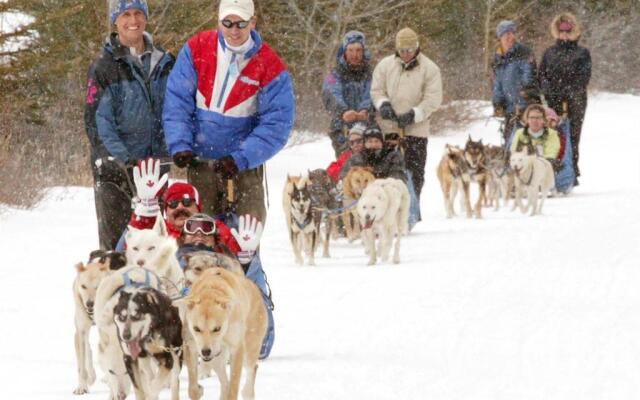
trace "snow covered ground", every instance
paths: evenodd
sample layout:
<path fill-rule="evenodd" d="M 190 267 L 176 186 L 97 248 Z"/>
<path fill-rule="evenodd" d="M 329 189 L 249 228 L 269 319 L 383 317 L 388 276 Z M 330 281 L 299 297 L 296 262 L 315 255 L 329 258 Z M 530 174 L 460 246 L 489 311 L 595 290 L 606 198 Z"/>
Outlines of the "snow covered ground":
<path fill-rule="evenodd" d="M 402 243 L 402 264 L 368 267 L 361 246 L 340 241 L 331 245 L 332 259 L 318 258 L 316 267 L 294 265 L 281 210 L 281 190 L 286 173 L 326 166 L 333 154 L 327 140 L 286 149 L 268 164 L 271 206 L 263 244 L 263 259 L 274 294 L 277 339 L 271 358 L 260 366 L 257 382 L 257 398 L 266 400 L 389 399 L 640 399 L 640 171 L 640 136 L 637 131 L 640 96 L 600 94 L 591 97 L 583 135 L 581 185 L 568 197 L 547 200 L 542 216 L 532 218 L 505 209 L 495 212 L 485 208 L 483 220 L 446 219 L 435 168 L 446 142 L 462 144 L 468 134 L 497 144 L 497 123 L 478 122 L 467 129 L 430 140 L 426 185 L 422 200 L 423 220 Z M 97 242 L 92 192 L 89 188 L 55 188 L 36 210 L 26 211 L 6 209 L 0 216 L 0 278 L 4 286 L 0 293 L 0 357 L 1 397 L 7 399 L 72 399 L 76 381 L 73 339 L 73 305 L 71 287 L 75 263 L 85 259 Z M 107 387 L 99 381 L 85 399 L 106 399 Z M 217 398 L 217 380 L 205 380 L 205 399 Z M 187 398 L 184 378 L 182 398 Z"/>

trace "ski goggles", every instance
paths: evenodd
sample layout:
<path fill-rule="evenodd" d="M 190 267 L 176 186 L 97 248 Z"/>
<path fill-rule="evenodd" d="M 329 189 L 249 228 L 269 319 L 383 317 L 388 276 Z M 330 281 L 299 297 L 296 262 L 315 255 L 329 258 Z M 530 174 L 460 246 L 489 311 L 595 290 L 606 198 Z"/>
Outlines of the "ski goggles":
<path fill-rule="evenodd" d="M 216 225 L 215 221 L 208 219 L 188 219 L 185 223 L 183 229 L 185 233 L 190 234 L 195 234 L 199 232 L 204 235 L 212 235 L 216 233 Z"/>
<path fill-rule="evenodd" d="M 221 23 L 224 27 L 230 29 L 234 27 L 235 26 L 239 29 L 245 29 L 250 23 L 250 21 L 242 21 L 244 20 L 234 22 L 230 20 L 226 19 L 222 19 Z"/>
<path fill-rule="evenodd" d="M 403 54 L 411 54 L 417 51 L 417 48 L 403 48 L 401 49 L 397 49 L 398 53 Z"/>
<path fill-rule="evenodd" d="M 195 199 L 187 197 L 185 198 L 167 201 L 167 207 L 173 209 L 177 208 L 180 203 L 185 207 L 187 208 L 191 206 L 193 204 L 195 204 Z"/>

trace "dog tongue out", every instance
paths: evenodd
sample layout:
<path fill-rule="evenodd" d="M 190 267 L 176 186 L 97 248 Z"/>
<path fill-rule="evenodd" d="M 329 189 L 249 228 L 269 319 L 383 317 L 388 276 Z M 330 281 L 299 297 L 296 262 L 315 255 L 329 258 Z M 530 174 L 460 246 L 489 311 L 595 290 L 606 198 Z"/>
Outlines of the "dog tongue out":
<path fill-rule="evenodd" d="M 129 353 L 133 360 L 136 360 L 141 352 L 141 348 L 140 343 L 138 340 L 133 340 L 129 342 L 127 342 L 127 346 L 129 351 Z"/>

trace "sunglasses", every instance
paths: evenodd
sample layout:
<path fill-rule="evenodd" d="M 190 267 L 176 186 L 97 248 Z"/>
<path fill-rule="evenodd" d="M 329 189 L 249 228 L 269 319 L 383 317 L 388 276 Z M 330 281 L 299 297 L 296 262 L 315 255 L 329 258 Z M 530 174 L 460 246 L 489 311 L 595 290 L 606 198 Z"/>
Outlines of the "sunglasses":
<path fill-rule="evenodd" d="M 195 200 L 191 198 L 183 198 L 179 200 L 172 200 L 167 202 L 167 207 L 171 209 L 176 209 L 181 202 L 184 207 L 189 207 L 196 202 L 195 201 Z"/>
<path fill-rule="evenodd" d="M 233 22 L 227 19 L 223 19 L 221 22 L 224 27 L 230 29 L 234 27 L 235 26 L 239 29 L 244 29 L 248 27 L 250 23 L 250 21 L 239 21 Z"/>
<path fill-rule="evenodd" d="M 573 31 L 570 29 L 568 30 L 564 29 L 560 29 L 559 32 L 562 33 L 570 33 Z"/>
<path fill-rule="evenodd" d="M 408 54 L 413 53 L 418 49 L 414 48 L 407 48 L 403 49 L 398 49 L 398 53 L 403 54 Z"/>
<path fill-rule="evenodd" d="M 349 140 L 349 143 L 350 145 L 361 144 L 363 143 L 363 139 L 355 139 L 353 140 Z"/>
<path fill-rule="evenodd" d="M 188 219 L 185 223 L 184 228 L 184 232 L 188 234 L 196 234 L 198 231 L 204 235 L 212 235 L 216 233 L 216 225 L 214 221 L 208 220 L 192 219 Z"/>

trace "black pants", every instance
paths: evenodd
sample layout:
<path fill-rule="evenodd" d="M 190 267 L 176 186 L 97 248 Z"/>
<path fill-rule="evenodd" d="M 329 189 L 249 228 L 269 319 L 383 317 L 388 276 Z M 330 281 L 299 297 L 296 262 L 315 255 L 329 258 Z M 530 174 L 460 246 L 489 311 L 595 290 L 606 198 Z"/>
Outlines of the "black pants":
<path fill-rule="evenodd" d="M 105 161 L 99 169 L 93 166 L 94 188 L 94 194 L 96 213 L 98 226 L 99 244 L 101 250 L 114 250 L 131 217 L 131 201 L 134 189 L 133 185 L 132 172 L 128 171 L 113 162 Z"/>
<path fill-rule="evenodd" d="M 570 120 L 570 134 L 572 146 L 573 164 L 576 176 L 580 176 L 579 163 L 579 146 L 581 137 L 581 133 L 587 106 L 587 92 L 581 92 L 579 93 L 574 93 L 566 99 L 552 96 L 548 99 L 549 104 L 560 116 L 563 111 L 562 103 L 566 100 L 568 107 L 568 116 Z"/>
<path fill-rule="evenodd" d="M 220 175 L 216 173 L 210 165 L 204 163 L 188 168 L 188 181 L 197 188 L 202 201 L 203 212 L 213 216 L 222 216 L 233 208 L 238 216 L 248 214 L 258 218 L 264 224 L 266 220 L 265 196 L 263 182 L 264 170 L 262 166 L 257 168 L 240 172 L 233 180 L 233 204 L 228 204 L 228 184 Z"/>
<path fill-rule="evenodd" d="M 424 178 L 427 155 L 427 151 L 428 139 L 419 137 L 407 136 L 405 139 L 405 161 L 406 167 L 412 174 L 412 179 L 416 194 L 419 200 L 424 183 Z"/>

